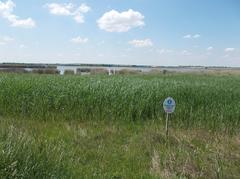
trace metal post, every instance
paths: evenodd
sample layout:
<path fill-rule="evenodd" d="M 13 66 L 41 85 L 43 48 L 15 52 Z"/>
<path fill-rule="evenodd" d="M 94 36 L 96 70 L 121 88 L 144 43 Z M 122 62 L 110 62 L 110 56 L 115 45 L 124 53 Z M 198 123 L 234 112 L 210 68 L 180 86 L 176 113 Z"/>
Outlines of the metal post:
<path fill-rule="evenodd" d="M 167 112 L 166 119 L 166 137 L 168 137 L 168 122 L 169 114 Z"/>

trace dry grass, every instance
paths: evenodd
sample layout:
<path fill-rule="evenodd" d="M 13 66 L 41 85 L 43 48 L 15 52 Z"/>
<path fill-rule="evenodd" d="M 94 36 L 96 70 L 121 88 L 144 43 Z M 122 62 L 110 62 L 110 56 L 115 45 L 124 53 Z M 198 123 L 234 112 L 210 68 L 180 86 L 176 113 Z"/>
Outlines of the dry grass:
<path fill-rule="evenodd" d="M 203 178 L 239 178 L 240 154 L 239 135 L 235 135 L 231 136 L 227 134 L 209 132 L 203 129 L 195 129 L 187 130 L 171 128 L 168 140 L 165 138 L 163 126 L 158 121 L 152 122 L 140 122 L 134 123 L 114 121 L 86 121 L 82 122 L 72 121 L 68 122 L 64 121 L 44 121 L 0 119 L 0 151 L 10 151 L 7 153 L 0 152 L 0 175 L 9 177 L 13 175 L 18 176 L 34 178 L 37 176 L 43 178 L 49 176 L 60 178 L 90 178 L 94 177 L 99 178 Z"/>
<path fill-rule="evenodd" d="M 90 70 L 90 74 L 95 75 L 107 75 L 109 73 L 107 69 L 101 68 L 95 68 L 97 69 L 92 69 Z"/>

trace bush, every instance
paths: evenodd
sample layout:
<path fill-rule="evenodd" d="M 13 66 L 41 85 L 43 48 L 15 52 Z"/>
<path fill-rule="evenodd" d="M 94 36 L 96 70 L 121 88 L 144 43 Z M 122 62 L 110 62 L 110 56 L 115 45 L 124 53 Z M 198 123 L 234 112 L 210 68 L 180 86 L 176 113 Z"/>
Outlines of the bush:
<path fill-rule="evenodd" d="M 78 68 L 76 73 L 80 75 L 83 74 L 90 74 L 91 70 L 88 68 Z"/>
<path fill-rule="evenodd" d="M 4 69 L 0 69 L 0 72 L 9 73 L 28 73 L 28 71 L 23 68 L 2 68 Z"/>
<path fill-rule="evenodd" d="M 47 68 L 45 69 L 36 69 L 32 70 L 32 73 L 39 74 L 60 74 L 60 73 L 57 69 Z"/>
<path fill-rule="evenodd" d="M 160 74 L 162 73 L 160 69 L 153 69 L 150 71 L 146 73 L 149 74 L 157 74 L 155 75 Z"/>
<path fill-rule="evenodd" d="M 74 70 L 65 70 L 64 73 L 64 75 L 74 75 L 74 73 L 75 75 Z"/>
<path fill-rule="evenodd" d="M 163 74 L 167 74 L 169 72 L 167 70 L 163 70 Z"/>
<path fill-rule="evenodd" d="M 91 72 L 89 72 L 93 75 L 99 75 L 97 74 L 101 75 L 99 74 L 105 74 L 105 75 L 109 74 L 108 70 L 103 68 L 98 68 L 94 69 L 91 69 Z"/>

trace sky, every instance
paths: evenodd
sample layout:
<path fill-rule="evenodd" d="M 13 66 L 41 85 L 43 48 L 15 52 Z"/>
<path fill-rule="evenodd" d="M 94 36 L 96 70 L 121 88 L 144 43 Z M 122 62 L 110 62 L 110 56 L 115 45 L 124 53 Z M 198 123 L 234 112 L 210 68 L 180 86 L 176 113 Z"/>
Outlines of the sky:
<path fill-rule="evenodd" d="M 240 0 L 30 0 L 26 1 L 18 0 L 0 0 L 0 62 L 33 63 L 86 63 L 109 64 L 145 65 L 162 66 L 177 66 L 181 65 L 194 66 L 219 66 L 240 67 Z"/>

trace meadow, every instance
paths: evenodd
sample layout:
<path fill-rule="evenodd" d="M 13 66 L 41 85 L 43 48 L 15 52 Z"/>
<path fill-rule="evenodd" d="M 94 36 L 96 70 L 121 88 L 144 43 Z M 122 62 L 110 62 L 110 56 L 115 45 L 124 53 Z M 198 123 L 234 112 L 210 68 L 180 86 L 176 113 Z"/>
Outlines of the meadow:
<path fill-rule="evenodd" d="M 25 74 L 1 74 L 0 77 L 0 175 L 4 178 L 181 178 L 240 178 L 240 137 L 239 133 L 240 121 L 240 75 L 188 74 L 141 75 L 125 75 L 107 76 L 103 75 L 83 76 L 72 76 Z M 164 134 L 165 115 L 162 105 L 163 100 L 169 96 L 173 97 L 177 103 L 176 112 L 170 116 L 170 134 L 167 140 Z"/>
<path fill-rule="evenodd" d="M 61 119 L 68 120 L 120 120 L 129 121 L 164 120 L 165 116 L 162 106 L 163 101 L 166 97 L 171 96 L 176 100 L 177 106 L 177 110 L 172 116 L 173 123 L 178 127 L 201 126 L 211 129 L 228 129 L 232 131 L 238 128 L 240 121 L 240 76 L 188 75 L 184 74 L 180 75 L 156 75 L 150 76 L 146 75 L 120 76 L 85 76 L 31 75 L 2 75 L 0 77 L 0 115 L 10 117 L 14 117 L 44 120 L 57 120 Z"/>

